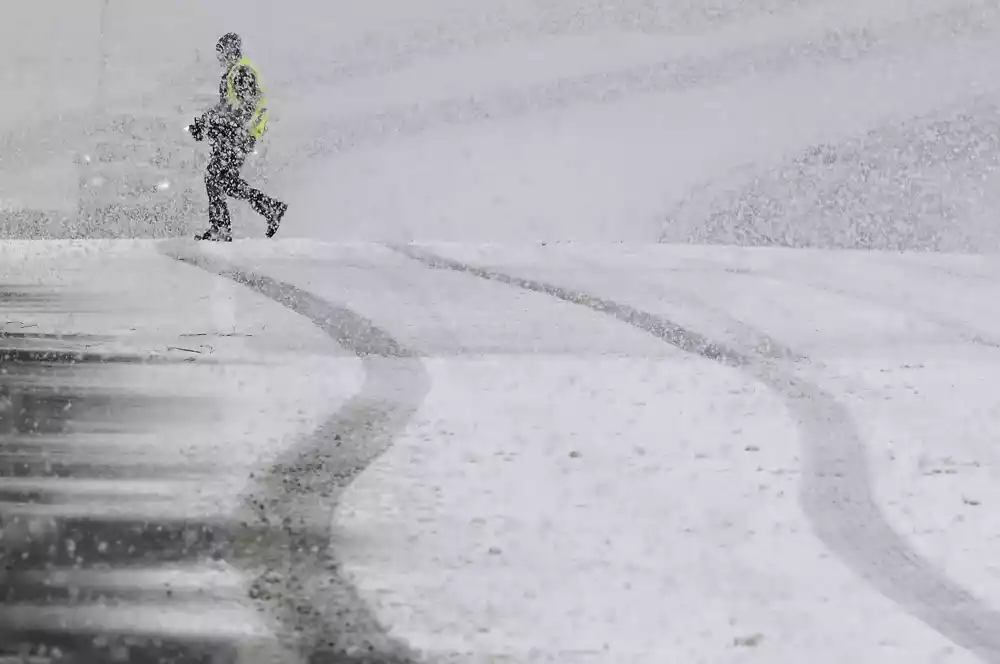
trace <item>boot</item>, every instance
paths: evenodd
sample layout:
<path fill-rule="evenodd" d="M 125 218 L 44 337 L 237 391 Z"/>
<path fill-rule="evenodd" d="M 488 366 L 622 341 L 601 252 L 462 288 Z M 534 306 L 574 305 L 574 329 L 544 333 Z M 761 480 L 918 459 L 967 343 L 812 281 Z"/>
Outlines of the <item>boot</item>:
<path fill-rule="evenodd" d="M 277 231 L 281 221 L 288 207 L 287 204 L 279 201 L 274 204 L 267 219 L 267 227 L 266 236 L 269 238 L 273 237 Z"/>
<path fill-rule="evenodd" d="M 232 242 L 231 230 L 227 228 L 221 228 L 217 226 L 210 226 L 203 234 L 197 235 L 196 234 L 195 239 L 201 241 L 211 241 Z"/>

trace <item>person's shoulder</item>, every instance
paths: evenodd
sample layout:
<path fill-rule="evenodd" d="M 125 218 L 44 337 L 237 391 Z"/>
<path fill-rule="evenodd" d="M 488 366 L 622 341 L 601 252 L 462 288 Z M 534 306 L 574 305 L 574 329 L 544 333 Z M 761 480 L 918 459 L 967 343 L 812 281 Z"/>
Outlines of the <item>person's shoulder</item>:
<path fill-rule="evenodd" d="M 224 72 L 223 77 L 225 78 L 237 76 L 244 77 L 256 77 L 255 67 L 250 62 L 237 62 L 233 64 Z"/>
<path fill-rule="evenodd" d="M 257 75 L 252 68 L 244 64 L 239 64 L 234 66 L 229 75 L 232 82 L 238 89 L 249 90 L 253 90 L 257 89 L 258 85 Z"/>
<path fill-rule="evenodd" d="M 246 64 L 237 64 L 235 75 L 239 78 L 245 81 L 256 81 L 257 75 L 253 67 Z"/>

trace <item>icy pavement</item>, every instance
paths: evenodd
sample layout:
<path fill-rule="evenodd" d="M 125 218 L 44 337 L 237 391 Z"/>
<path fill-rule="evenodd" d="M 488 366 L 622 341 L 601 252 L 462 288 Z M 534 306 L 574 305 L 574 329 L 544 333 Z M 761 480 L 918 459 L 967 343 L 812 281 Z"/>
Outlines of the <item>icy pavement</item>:
<path fill-rule="evenodd" d="M 279 574 L 275 559 L 247 559 L 245 537 L 272 539 L 285 507 L 282 492 L 269 485 L 268 468 L 324 424 L 332 412 L 356 393 L 363 379 L 360 364 L 308 320 L 245 287 L 164 256 L 151 244 L 114 242 L 53 243 L 9 242 L 0 244 L 0 289 L 4 294 L 0 318 L 0 522 L 3 526 L 4 600 L 0 621 L 4 649 L 58 658 L 59 652 L 86 661 L 155 661 L 181 652 L 187 658 L 214 657 L 225 648 L 272 654 L 288 626 L 255 605 L 257 577 Z"/>

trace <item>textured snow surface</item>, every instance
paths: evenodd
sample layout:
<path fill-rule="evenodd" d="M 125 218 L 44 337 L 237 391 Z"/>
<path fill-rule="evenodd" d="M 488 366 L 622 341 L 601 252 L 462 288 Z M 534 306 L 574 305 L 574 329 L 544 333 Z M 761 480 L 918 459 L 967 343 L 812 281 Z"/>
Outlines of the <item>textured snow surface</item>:
<path fill-rule="evenodd" d="M 424 349 L 431 388 L 412 422 L 384 455 L 352 484 L 337 509 L 335 545 L 358 589 L 390 631 L 437 661 L 640 661 L 646 658 L 737 662 L 751 655 L 770 661 L 853 657 L 883 661 L 978 661 L 938 630 L 979 654 L 992 652 L 990 637 L 950 627 L 952 597 L 964 598 L 969 626 L 992 615 L 997 592 L 984 579 L 994 574 L 988 503 L 995 464 L 987 442 L 997 425 L 998 402 L 989 390 L 992 331 L 1000 321 L 984 272 L 989 260 L 960 256 L 565 243 L 554 247 L 431 245 L 436 254 L 522 279 L 506 285 L 465 272 L 425 268 L 378 244 L 324 245 L 283 241 L 232 246 L 245 265 L 326 297 L 336 297 L 413 348 Z M 608 315 L 614 304 L 659 316 L 792 377 L 761 382 L 752 366 L 726 366 L 676 347 Z M 562 286 L 569 302 L 535 291 L 539 284 Z M 605 314 L 585 305 L 585 293 L 599 298 Z M 872 506 L 850 504 L 869 493 Z M 952 533 L 966 533 L 958 547 Z"/>
<path fill-rule="evenodd" d="M 57 497 L 32 509 L 44 515 L 95 512 L 206 517 L 238 508 L 246 477 L 298 438 L 339 426 L 351 473 L 370 464 L 337 500 L 331 549 L 351 590 L 329 590 L 314 573 L 299 591 L 320 606 L 305 632 L 340 634 L 351 621 L 407 643 L 430 662 L 1000 662 L 1000 550 L 997 537 L 1000 315 L 997 217 L 1000 8 L 980 0 L 545 1 L 375 0 L 358 5 L 301 0 L 73 2 L 36 0 L 0 27 L 1 81 L 10 94 L 0 114 L 0 231 L 40 238 L 29 212 L 75 209 L 78 176 L 70 157 L 113 113 L 152 112 L 181 126 L 217 84 L 212 44 L 224 31 L 237 30 L 267 79 L 274 119 L 263 163 L 264 187 L 292 203 L 277 240 L 260 240 L 264 225 L 243 205 L 233 205 L 236 243 L 174 250 L 230 265 L 228 280 L 180 263 L 157 242 L 0 242 L 0 290 L 23 295 L 40 286 L 55 299 L 9 298 L 0 314 L 3 329 L 100 337 L 106 352 L 153 354 L 171 361 L 103 369 L 100 378 L 116 390 L 197 397 L 216 415 L 161 415 L 169 432 L 130 440 L 160 469 L 212 459 L 219 473 L 195 487 L 184 473 L 120 483 L 4 477 L 9 492 Z M 232 598 L 248 581 L 239 569 L 194 565 L 65 580 L 89 587 L 205 584 Z M 246 603 L 234 600 L 207 612 L 137 613 L 133 621 L 164 619 L 173 631 L 199 633 L 199 616 L 215 616 L 228 638 L 273 632 L 274 623 L 247 619 Z M 178 223 L 199 230 L 204 217 Z"/>

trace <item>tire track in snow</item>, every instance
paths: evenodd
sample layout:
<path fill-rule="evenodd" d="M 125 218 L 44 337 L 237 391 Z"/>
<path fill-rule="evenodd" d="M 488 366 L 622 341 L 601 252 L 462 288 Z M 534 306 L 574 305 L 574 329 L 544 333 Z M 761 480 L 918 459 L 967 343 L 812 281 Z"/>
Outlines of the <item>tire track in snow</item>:
<path fill-rule="evenodd" d="M 837 281 L 832 281 L 819 273 L 805 278 L 780 268 L 761 269 L 748 267 L 739 267 L 737 273 L 745 277 L 764 281 L 769 280 L 787 285 L 808 287 L 820 292 L 848 299 L 861 304 L 878 306 L 883 309 L 919 318 L 957 337 L 962 343 L 993 348 L 1000 348 L 1000 339 L 994 333 L 985 331 L 960 319 L 939 314 L 922 306 L 912 298 L 895 295 L 886 295 L 871 289 L 862 291 L 843 286 Z M 697 260 L 709 269 L 725 270 L 725 267 L 707 260 Z"/>
<path fill-rule="evenodd" d="M 725 347 L 657 315 L 590 294 L 449 259 L 411 245 L 387 245 L 392 249 L 431 268 L 445 269 L 547 295 L 610 316 L 639 329 L 679 349 L 739 369 L 773 390 L 782 400 L 801 431 L 804 456 L 800 502 L 817 536 L 839 559 L 882 594 L 956 644 L 967 649 L 989 664 L 1000 664 L 1000 615 L 917 554 L 891 527 L 873 497 L 865 445 L 846 407 L 824 389 L 796 375 L 795 371 L 779 363 Z"/>
<path fill-rule="evenodd" d="M 864 304 L 873 305 L 903 314 L 917 317 L 936 326 L 949 333 L 956 335 L 961 342 L 973 345 L 1000 349 L 1000 342 L 993 333 L 983 331 L 964 321 L 928 310 L 909 299 L 905 301 L 897 297 L 883 295 L 872 290 L 861 292 L 826 282 L 816 276 L 805 279 L 770 272 L 757 272 L 749 271 L 745 273 L 749 276 L 775 280 L 788 284 L 793 283 L 810 287 L 822 292 L 839 296 Z"/>
<path fill-rule="evenodd" d="M 252 591 L 288 630 L 279 637 L 285 647 L 303 654 L 303 663 L 330 664 L 342 662 L 381 664 L 411 662 L 414 658 L 405 645 L 389 637 L 341 569 L 331 545 L 333 514 L 338 496 L 358 474 L 390 447 L 394 437 L 405 427 L 429 391 L 429 378 L 421 358 L 363 317 L 287 283 L 245 271 L 225 261 L 194 250 L 186 252 L 172 243 L 161 249 L 167 256 L 237 282 L 309 319 L 337 343 L 355 353 L 362 362 L 365 377 L 361 390 L 320 426 L 285 452 L 269 470 L 253 480 L 246 492 L 244 522 L 232 545 L 233 561 L 257 574 Z"/>

